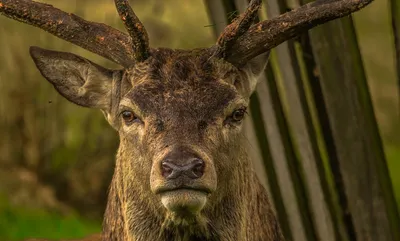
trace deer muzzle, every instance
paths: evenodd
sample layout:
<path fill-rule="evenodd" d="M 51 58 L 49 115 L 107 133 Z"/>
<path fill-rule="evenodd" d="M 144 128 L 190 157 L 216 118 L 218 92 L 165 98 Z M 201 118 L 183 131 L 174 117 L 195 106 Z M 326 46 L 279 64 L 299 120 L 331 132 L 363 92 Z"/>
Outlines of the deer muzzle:
<path fill-rule="evenodd" d="M 212 161 L 205 153 L 197 152 L 190 148 L 181 146 L 172 148 L 165 156 L 153 162 L 151 177 L 151 188 L 153 192 L 159 196 L 163 205 L 167 210 L 176 214 L 191 214 L 195 215 L 203 209 L 207 202 L 208 197 L 216 188 L 216 172 Z"/>

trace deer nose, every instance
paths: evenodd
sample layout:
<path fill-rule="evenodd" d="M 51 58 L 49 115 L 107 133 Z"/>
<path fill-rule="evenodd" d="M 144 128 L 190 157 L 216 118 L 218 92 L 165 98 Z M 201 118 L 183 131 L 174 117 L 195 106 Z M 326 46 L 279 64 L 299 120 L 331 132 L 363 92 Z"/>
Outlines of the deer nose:
<path fill-rule="evenodd" d="M 189 158 L 183 165 L 179 165 L 175 163 L 172 159 L 167 159 L 163 161 L 162 161 L 161 165 L 162 173 L 163 177 L 167 179 L 168 180 L 175 179 L 179 177 L 184 175 L 192 179 L 197 179 L 202 177 L 204 173 L 205 164 L 204 161 L 198 158 Z"/>

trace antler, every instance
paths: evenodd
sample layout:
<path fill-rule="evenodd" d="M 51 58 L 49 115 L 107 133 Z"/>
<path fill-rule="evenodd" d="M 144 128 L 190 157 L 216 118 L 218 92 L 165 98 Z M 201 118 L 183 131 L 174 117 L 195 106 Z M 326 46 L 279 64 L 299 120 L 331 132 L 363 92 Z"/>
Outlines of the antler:
<path fill-rule="evenodd" d="M 149 44 L 148 35 L 143 25 L 137 17 L 132 9 L 129 4 L 128 0 L 115 0 L 115 4 L 118 12 L 131 38 L 132 42 L 132 46 L 134 50 L 135 55 L 135 59 L 139 62 L 146 60 L 149 56 L 150 49 L 149 48 Z"/>
<path fill-rule="evenodd" d="M 131 37 L 107 25 L 87 21 L 75 15 L 66 13 L 50 5 L 27 0 L 0 0 L 0 13 L 8 17 L 40 28 L 52 34 L 124 66 L 129 67 L 136 62 L 145 60 L 150 54 L 147 34 L 143 26 L 130 7 L 127 0 L 115 0 L 116 7 Z M 251 25 L 261 4 L 261 0 L 252 0 L 247 10 L 224 30 L 217 43 L 216 56 L 223 58 L 232 64 L 239 65 L 295 36 L 316 26 L 334 19 L 346 16 L 364 7 L 374 0 L 317 0 L 290 12 L 281 15 L 275 18 L 261 22 L 252 26 Z"/>
<path fill-rule="evenodd" d="M 120 15 L 128 29 L 131 37 L 109 26 L 99 23 L 87 21 L 73 14 L 66 13 L 48 4 L 40 3 L 29 0 L 0 0 L 0 13 L 8 17 L 40 28 L 58 37 L 106 58 L 125 67 L 129 67 L 137 61 L 141 61 L 148 57 L 148 47 L 147 34 L 142 25 L 130 7 L 127 1 L 122 1 L 114 0 Z"/>
<path fill-rule="evenodd" d="M 217 54 L 231 63 L 236 65 L 240 65 L 245 63 L 256 56 L 273 48 L 285 41 L 294 37 L 302 32 L 306 31 L 318 25 L 350 14 L 361 9 L 374 0 L 320 0 L 304 5 L 299 8 L 276 17 L 251 26 L 242 23 L 251 23 L 261 5 L 261 1 L 256 0 L 252 0 L 246 11 L 235 21 L 228 25 L 219 38 L 217 45 Z"/>
<path fill-rule="evenodd" d="M 106 25 L 87 21 L 73 14 L 66 13 L 50 5 L 29 0 L 0 0 L 0 13 L 10 18 L 38 27 L 58 37 L 106 58 L 123 66 L 127 67 L 131 65 L 135 62 L 131 39 L 125 34 L 113 28 Z"/>

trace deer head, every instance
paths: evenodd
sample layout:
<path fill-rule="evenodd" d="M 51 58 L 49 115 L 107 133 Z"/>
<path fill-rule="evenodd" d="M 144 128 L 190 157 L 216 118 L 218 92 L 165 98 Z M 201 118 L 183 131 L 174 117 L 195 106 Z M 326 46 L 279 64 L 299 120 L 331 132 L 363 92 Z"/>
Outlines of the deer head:
<path fill-rule="evenodd" d="M 124 206 L 124 222 L 133 230 L 140 217 L 130 217 L 128 213 L 153 213 L 160 225 L 204 225 L 218 206 L 233 192 L 238 196 L 245 195 L 246 184 L 252 181 L 250 164 L 243 146 L 241 128 L 250 96 L 255 89 L 258 76 L 262 73 L 267 62 L 269 50 L 288 39 L 321 23 L 347 15 L 367 5 L 372 0 L 319 0 L 277 17 L 253 25 L 262 0 L 252 0 L 246 11 L 225 28 L 215 45 L 209 48 L 190 50 L 175 50 L 160 48 L 150 48 L 146 30 L 129 5 L 127 0 L 115 0 L 115 5 L 130 36 L 103 24 L 88 22 L 74 15 L 65 13 L 49 5 L 26 0 L 0 0 L 0 13 L 8 17 L 37 26 L 59 37 L 100 55 L 123 66 L 123 70 L 109 70 L 77 55 L 31 47 L 30 53 L 38 69 L 60 94 L 73 103 L 86 107 L 100 109 L 112 127 L 119 131 L 120 143 L 112 189 L 112 201 Z"/>

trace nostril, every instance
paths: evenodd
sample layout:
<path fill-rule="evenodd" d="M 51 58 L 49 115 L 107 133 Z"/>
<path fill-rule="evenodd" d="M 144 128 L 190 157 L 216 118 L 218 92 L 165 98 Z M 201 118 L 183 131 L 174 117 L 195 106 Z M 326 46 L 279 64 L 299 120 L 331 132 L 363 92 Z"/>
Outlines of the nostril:
<path fill-rule="evenodd" d="M 162 176 L 166 178 L 170 176 L 173 172 L 174 169 L 173 168 L 167 161 L 163 161 L 161 164 Z"/>
<path fill-rule="evenodd" d="M 192 160 L 187 164 L 183 166 L 178 166 L 172 163 L 168 160 L 163 161 L 161 164 L 161 172 L 163 177 L 169 180 L 169 179 L 173 179 L 177 178 L 182 175 L 184 175 L 192 179 L 197 179 L 202 177 L 204 173 L 205 165 L 204 161 L 196 158 Z"/>
<path fill-rule="evenodd" d="M 194 178 L 199 178 L 203 176 L 205 167 L 204 161 L 199 159 L 197 159 L 193 161 L 192 166 L 193 164 L 191 171 L 191 177 Z"/>

